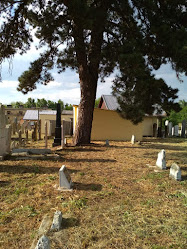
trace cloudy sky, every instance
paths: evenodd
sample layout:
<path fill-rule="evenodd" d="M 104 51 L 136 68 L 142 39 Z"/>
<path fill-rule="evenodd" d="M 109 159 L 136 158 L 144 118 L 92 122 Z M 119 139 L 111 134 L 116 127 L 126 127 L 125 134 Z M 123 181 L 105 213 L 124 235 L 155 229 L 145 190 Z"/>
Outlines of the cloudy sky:
<path fill-rule="evenodd" d="M 0 103 L 4 104 L 8 104 L 14 101 L 19 101 L 26 102 L 29 97 L 36 99 L 39 98 L 44 98 L 48 100 L 56 101 L 60 99 L 67 103 L 75 104 L 79 104 L 80 98 L 80 92 L 78 75 L 74 72 L 70 70 L 66 70 L 66 72 L 59 74 L 54 71 L 53 76 L 55 80 L 51 82 L 46 86 L 42 85 L 38 85 L 37 89 L 25 95 L 17 91 L 16 89 L 18 85 L 18 78 L 22 73 L 24 71 L 28 69 L 30 62 L 38 58 L 38 52 L 33 45 L 28 53 L 23 55 L 16 55 L 11 63 L 5 61 L 2 65 L 1 70 L 2 78 L 2 82 L 0 82 Z M 171 70 L 170 64 L 160 68 L 156 73 L 156 78 L 162 78 L 166 81 L 168 85 L 179 89 L 179 99 L 183 99 L 187 100 L 187 77 L 182 77 L 184 83 L 181 83 L 177 80 L 175 72 Z M 105 83 L 98 83 L 97 96 L 95 97 L 99 98 L 103 94 L 110 94 L 113 76 L 108 77 Z"/>

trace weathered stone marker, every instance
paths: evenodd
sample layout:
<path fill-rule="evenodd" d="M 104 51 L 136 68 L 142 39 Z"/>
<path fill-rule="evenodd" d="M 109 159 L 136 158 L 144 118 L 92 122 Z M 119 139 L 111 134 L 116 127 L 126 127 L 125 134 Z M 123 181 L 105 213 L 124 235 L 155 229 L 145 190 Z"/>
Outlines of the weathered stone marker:
<path fill-rule="evenodd" d="M 170 172 L 169 177 L 174 178 L 176 180 L 181 181 L 181 170 L 179 166 L 175 163 L 173 163 L 170 168 Z"/>
<path fill-rule="evenodd" d="M 61 229 L 62 223 L 62 212 L 58 211 L 56 211 L 54 215 L 53 220 L 51 227 L 51 229 L 49 230 L 54 231 L 59 231 Z"/>
<path fill-rule="evenodd" d="M 55 135 L 53 146 L 53 147 L 61 145 L 61 107 L 59 103 L 58 102 L 57 107 L 56 120 Z"/>
<path fill-rule="evenodd" d="M 165 150 L 161 150 L 158 154 L 158 157 L 156 162 L 156 166 L 157 166 L 162 169 L 166 169 L 166 165 L 165 154 Z"/>
<path fill-rule="evenodd" d="M 66 167 L 64 166 L 66 165 L 62 165 L 62 166 L 59 171 L 59 190 L 63 190 L 64 188 L 64 190 L 69 189 L 69 191 L 72 187 L 72 183 L 70 175 Z"/>
<path fill-rule="evenodd" d="M 47 236 L 43 235 L 38 241 L 37 246 L 36 245 L 35 249 L 50 249 L 50 242 Z"/>
<path fill-rule="evenodd" d="M 132 135 L 131 142 L 133 144 L 135 144 L 136 140 L 136 139 L 135 135 Z"/>
<path fill-rule="evenodd" d="M 107 139 L 105 143 L 106 146 L 109 146 L 109 140 Z"/>

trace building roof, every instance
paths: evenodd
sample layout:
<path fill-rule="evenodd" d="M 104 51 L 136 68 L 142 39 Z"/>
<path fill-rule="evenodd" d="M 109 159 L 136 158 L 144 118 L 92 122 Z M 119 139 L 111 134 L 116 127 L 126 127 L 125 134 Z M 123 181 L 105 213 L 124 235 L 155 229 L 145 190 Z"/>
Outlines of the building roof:
<path fill-rule="evenodd" d="M 38 110 L 27 110 L 23 118 L 23 120 L 33 120 L 37 121 L 38 119 Z M 39 113 L 39 115 L 56 115 L 56 110 L 40 110 Z M 73 115 L 73 111 L 71 110 L 63 110 L 62 113 L 62 115 Z"/>
<path fill-rule="evenodd" d="M 120 107 L 115 96 L 111 95 L 102 95 L 101 98 L 100 102 L 98 106 L 98 108 L 101 108 L 103 102 L 104 102 L 107 109 L 110 110 L 114 110 L 114 111 L 118 109 L 120 109 Z M 158 106 L 155 106 L 155 110 L 152 115 L 145 114 L 147 115 L 144 116 L 166 116 L 166 112 L 162 110 L 162 112 L 160 113 L 158 113 Z"/>

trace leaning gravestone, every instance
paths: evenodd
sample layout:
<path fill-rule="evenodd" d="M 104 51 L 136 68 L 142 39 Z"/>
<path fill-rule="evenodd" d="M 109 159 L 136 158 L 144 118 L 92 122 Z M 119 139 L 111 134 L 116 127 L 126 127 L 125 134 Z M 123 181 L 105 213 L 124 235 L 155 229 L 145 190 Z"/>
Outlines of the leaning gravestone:
<path fill-rule="evenodd" d="M 59 171 L 59 190 L 70 190 L 72 187 L 72 183 L 70 175 L 66 167 L 64 166 L 66 165 L 62 165 L 62 166 Z"/>
<path fill-rule="evenodd" d="M 156 162 L 156 166 L 157 166 L 162 169 L 166 169 L 166 165 L 165 154 L 165 150 L 161 150 L 158 154 L 158 157 Z"/>
<path fill-rule="evenodd" d="M 181 133 L 181 137 L 185 138 L 186 122 L 186 120 L 183 120 L 182 123 Z"/>
<path fill-rule="evenodd" d="M 6 154 L 10 152 L 11 136 L 11 125 L 6 125 L 6 121 L 5 110 L 4 106 L 0 104 L 0 156 L 2 157 Z"/>
<path fill-rule="evenodd" d="M 175 163 L 174 162 L 171 166 L 170 171 L 169 177 L 170 175 L 170 177 L 175 179 L 176 180 L 181 181 L 181 171 L 179 166 Z"/>

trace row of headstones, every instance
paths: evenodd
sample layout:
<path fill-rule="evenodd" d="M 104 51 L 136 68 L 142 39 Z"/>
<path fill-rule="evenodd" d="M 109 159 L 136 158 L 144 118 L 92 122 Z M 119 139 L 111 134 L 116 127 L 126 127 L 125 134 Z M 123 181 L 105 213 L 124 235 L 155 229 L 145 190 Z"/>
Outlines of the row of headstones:
<path fill-rule="evenodd" d="M 167 169 L 166 164 L 166 155 L 165 150 L 161 150 L 158 154 L 158 155 L 156 163 L 156 167 L 157 165 L 160 169 L 164 170 Z M 170 177 L 175 179 L 176 180 L 181 181 L 182 177 L 181 179 L 181 170 L 179 166 L 175 163 L 173 163 L 170 168 L 170 172 L 169 175 Z"/>
<path fill-rule="evenodd" d="M 186 126 L 187 124 L 186 120 L 183 120 L 182 123 L 181 130 L 181 134 L 179 134 L 179 125 L 177 125 L 173 126 L 172 122 L 169 122 L 168 125 L 168 136 L 177 136 L 181 135 L 179 136 L 184 137 L 186 136 L 186 128 L 187 130 Z"/>
<path fill-rule="evenodd" d="M 52 224 L 50 230 L 50 231 L 55 232 L 60 230 L 62 226 L 62 212 L 60 211 L 56 211 L 54 215 Z M 50 249 L 50 241 L 46 235 L 43 235 L 38 241 L 36 246 L 35 249 Z"/>
<path fill-rule="evenodd" d="M 0 104 L 0 155 L 2 159 L 3 157 L 3 156 L 10 152 L 11 135 L 11 125 L 9 124 L 5 124 L 7 123 L 6 121 L 5 110 L 4 106 Z"/>

